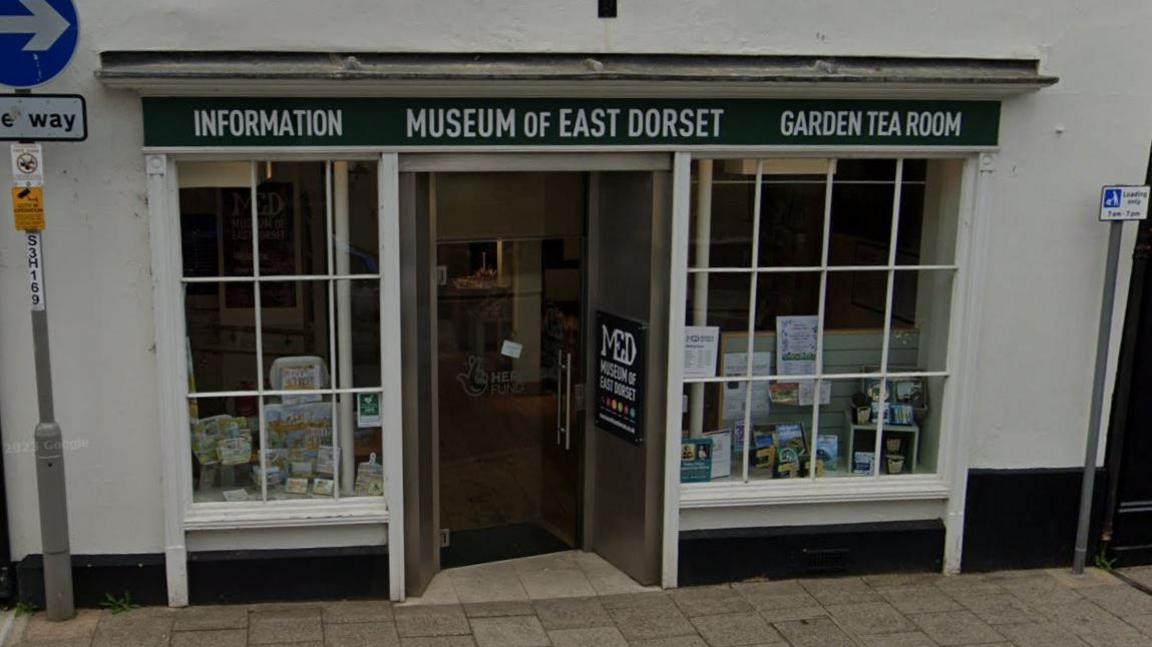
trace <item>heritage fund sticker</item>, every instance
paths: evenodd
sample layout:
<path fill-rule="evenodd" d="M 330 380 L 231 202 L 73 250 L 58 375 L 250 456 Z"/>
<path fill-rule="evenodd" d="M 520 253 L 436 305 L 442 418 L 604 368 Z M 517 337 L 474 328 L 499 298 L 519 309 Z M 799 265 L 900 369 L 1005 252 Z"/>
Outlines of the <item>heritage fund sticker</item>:
<path fill-rule="evenodd" d="M 250 496 L 246 489 L 237 489 L 233 490 L 225 490 L 221 492 L 226 502 L 232 502 L 247 501 L 251 500 Z"/>
<path fill-rule="evenodd" d="M 304 495 L 308 494 L 309 479 L 305 478 L 288 478 L 285 482 L 285 493 L 294 494 Z"/>
<path fill-rule="evenodd" d="M 380 397 L 378 393 L 360 393 L 356 395 L 357 413 L 357 425 L 361 428 L 365 428 L 378 427 L 382 425 L 382 419 L 380 407 Z"/>
<path fill-rule="evenodd" d="M 523 348 L 522 344 L 509 340 L 505 340 L 502 345 L 501 354 L 513 359 L 519 359 L 521 356 Z"/>

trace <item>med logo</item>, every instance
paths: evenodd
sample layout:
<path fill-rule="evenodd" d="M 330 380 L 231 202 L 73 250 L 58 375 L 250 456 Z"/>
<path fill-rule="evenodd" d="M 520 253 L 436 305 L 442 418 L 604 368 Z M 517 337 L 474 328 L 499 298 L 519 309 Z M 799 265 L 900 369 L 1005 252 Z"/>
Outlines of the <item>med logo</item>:
<path fill-rule="evenodd" d="M 601 342 L 602 340 L 601 357 L 610 357 L 615 361 L 630 367 L 634 362 L 638 352 L 635 337 L 629 332 L 619 329 L 610 329 L 607 325 L 602 325 Z"/>
<path fill-rule="evenodd" d="M 0 85 L 16 88 L 32 88 L 48 82 L 62 72 L 68 65 L 75 51 L 78 39 L 78 16 L 72 0 L 0 0 Z"/>

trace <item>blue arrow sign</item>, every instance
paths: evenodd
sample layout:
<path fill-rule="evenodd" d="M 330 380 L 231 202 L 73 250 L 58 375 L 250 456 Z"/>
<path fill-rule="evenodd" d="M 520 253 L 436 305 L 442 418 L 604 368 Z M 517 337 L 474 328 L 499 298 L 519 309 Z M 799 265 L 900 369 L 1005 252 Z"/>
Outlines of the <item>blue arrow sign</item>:
<path fill-rule="evenodd" d="M 0 0 L 0 84 L 16 88 L 28 88 L 42 85 L 56 76 L 67 67 L 75 50 L 78 37 L 78 18 L 72 0 Z"/>

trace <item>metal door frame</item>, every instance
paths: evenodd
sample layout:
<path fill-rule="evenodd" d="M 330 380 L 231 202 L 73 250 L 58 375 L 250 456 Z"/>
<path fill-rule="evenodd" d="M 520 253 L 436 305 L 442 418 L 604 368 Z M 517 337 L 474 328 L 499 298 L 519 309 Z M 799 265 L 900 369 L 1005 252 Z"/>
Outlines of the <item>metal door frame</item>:
<path fill-rule="evenodd" d="M 403 469 L 406 593 L 420 593 L 433 573 L 439 572 L 439 439 L 436 361 L 436 317 L 432 315 L 436 304 L 434 209 L 428 209 L 430 216 L 421 223 L 413 199 L 401 200 L 401 195 L 418 189 L 404 174 L 430 172 L 589 172 L 589 199 L 595 171 L 671 171 L 673 157 L 671 153 L 600 152 L 514 153 L 454 153 L 399 154 L 396 168 L 399 176 L 395 198 L 400 219 L 400 248 L 402 252 L 401 295 L 403 387 L 405 392 Z M 585 426 L 577 495 L 583 500 L 577 526 L 577 540 L 582 547 L 588 544 L 594 502 L 587 473 L 595 435 Z M 591 286 L 597 268 L 587 244 L 595 218 L 591 199 L 586 209 L 583 308 L 585 321 L 596 296 Z M 430 507 L 431 516 L 422 513 L 421 502 Z"/>

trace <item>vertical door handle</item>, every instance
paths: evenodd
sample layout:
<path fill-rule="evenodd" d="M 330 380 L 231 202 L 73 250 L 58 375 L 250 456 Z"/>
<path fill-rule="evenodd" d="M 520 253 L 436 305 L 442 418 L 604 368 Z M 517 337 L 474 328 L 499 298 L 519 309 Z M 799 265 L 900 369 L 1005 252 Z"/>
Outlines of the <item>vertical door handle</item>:
<path fill-rule="evenodd" d="M 556 379 L 556 444 L 560 446 L 563 429 L 562 409 L 563 387 L 563 377 L 562 373 L 563 367 L 563 351 L 557 348 Z"/>
<path fill-rule="evenodd" d="M 571 422 L 572 381 L 571 378 L 571 366 L 572 360 L 571 353 L 567 353 L 565 367 L 565 422 L 564 426 L 565 434 L 565 449 L 570 450 Z"/>

